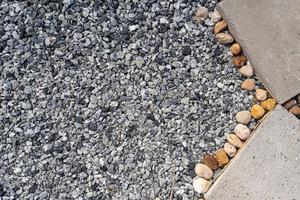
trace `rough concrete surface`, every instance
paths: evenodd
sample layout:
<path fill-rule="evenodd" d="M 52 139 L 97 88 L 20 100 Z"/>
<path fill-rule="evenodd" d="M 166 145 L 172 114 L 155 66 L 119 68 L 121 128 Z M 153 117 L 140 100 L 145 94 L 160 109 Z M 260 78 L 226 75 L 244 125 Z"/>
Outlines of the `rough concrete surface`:
<path fill-rule="evenodd" d="M 226 0 L 218 5 L 218 9 L 228 23 L 230 31 L 234 36 L 237 42 L 241 44 L 245 53 L 251 62 L 256 71 L 256 73 L 265 86 L 279 103 L 283 103 L 299 93 L 300 93 L 300 16 L 299 12 L 300 8 L 300 0 Z"/>
<path fill-rule="evenodd" d="M 300 158 L 299 154 L 300 150 L 300 121 L 295 117 L 289 113 L 281 106 L 277 106 L 275 110 L 267 117 L 255 131 L 253 135 L 244 148 L 238 154 L 215 182 L 206 195 L 206 200 L 218 200 L 222 199 L 229 200 L 275 200 L 284 199 L 291 200 L 300 198 L 300 167 L 299 162 Z"/>

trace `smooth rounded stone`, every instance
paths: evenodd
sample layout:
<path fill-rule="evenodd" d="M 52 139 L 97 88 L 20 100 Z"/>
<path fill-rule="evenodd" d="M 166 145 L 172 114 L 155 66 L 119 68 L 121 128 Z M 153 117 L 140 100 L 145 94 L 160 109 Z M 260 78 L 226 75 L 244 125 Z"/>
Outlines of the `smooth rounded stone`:
<path fill-rule="evenodd" d="M 201 22 L 205 20 L 207 18 L 208 14 L 208 9 L 206 7 L 200 6 L 199 6 L 196 12 L 195 16 L 195 20 L 199 22 Z"/>
<path fill-rule="evenodd" d="M 296 105 L 297 106 L 294 106 L 288 111 L 295 115 L 298 116 L 300 116 L 300 107 Z"/>
<path fill-rule="evenodd" d="M 242 83 L 241 87 L 242 89 L 251 91 L 252 90 L 255 88 L 255 80 L 253 79 L 247 79 Z"/>
<path fill-rule="evenodd" d="M 265 110 L 269 111 L 274 109 L 276 105 L 276 101 L 274 99 L 270 98 L 266 100 L 260 103 L 260 104 Z"/>
<path fill-rule="evenodd" d="M 227 33 L 219 33 L 217 34 L 216 35 L 217 40 L 218 38 L 219 43 L 224 44 L 229 44 L 233 42 L 234 40 L 234 38 L 232 37 L 233 36 Z"/>
<path fill-rule="evenodd" d="M 259 119 L 263 117 L 265 113 L 265 111 L 263 107 L 257 104 L 256 104 L 252 106 L 251 109 L 251 114 L 254 119 Z"/>
<path fill-rule="evenodd" d="M 217 170 L 219 168 L 218 163 L 218 162 L 214 156 L 210 154 L 205 154 L 202 159 L 202 163 L 203 163 L 209 167 L 209 168 L 213 170 Z"/>
<path fill-rule="evenodd" d="M 250 123 L 251 119 L 251 113 L 248 111 L 241 111 L 237 113 L 236 116 L 236 121 L 242 124 L 246 125 Z"/>
<path fill-rule="evenodd" d="M 196 192 L 200 193 L 201 194 L 205 194 L 203 193 L 207 192 L 211 185 L 211 182 L 207 180 L 200 177 L 196 177 L 198 178 L 195 178 L 193 182 L 193 186 Z"/>
<path fill-rule="evenodd" d="M 221 20 L 222 18 L 221 14 L 218 12 L 220 11 L 214 10 L 214 12 L 212 12 L 210 16 L 211 20 L 215 23 Z"/>
<path fill-rule="evenodd" d="M 251 132 L 249 128 L 243 124 L 237 124 L 234 129 L 234 133 L 242 140 L 246 140 L 250 135 Z"/>
<path fill-rule="evenodd" d="M 195 167 L 195 171 L 196 175 L 200 177 L 208 180 L 212 178 L 213 177 L 213 173 L 212 169 L 207 166 L 204 164 L 198 163 Z"/>
<path fill-rule="evenodd" d="M 283 107 L 288 110 L 292 108 L 293 106 L 297 105 L 297 101 L 294 99 L 292 99 L 283 104 Z"/>
<path fill-rule="evenodd" d="M 233 59 L 233 65 L 238 68 L 242 67 L 242 66 L 246 65 L 247 61 L 247 60 L 246 56 L 242 55 L 238 56 L 234 56 Z"/>
<path fill-rule="evenodd" d="M 240 54 L 242 50 L 241 46 L 237 43 L 234 43 L 230 48 L 231 53 L 234 55 L 239 55 Z"/>
<path fill-rule="evenodd" d="M 236 147 L 231 144 L 227 142 L 226 142 L 224 146 L 224 150 L 227 154 L 228 156 L 232 158 L 233 157 L 236 155 L 237 151 Z"/>
<path fill-rule="evenodd" d="M 218 162 L 219 167 L 221 167 L 225 165 L 229 162 L 229 159 L 224 149 L 222 148 L 220 149 L 218 149 L 215 154 L 216 158 Z"/>
<path fill-rule="evenodd" d="M 227 139 L 228 142 L 234 146 L 238 148 L 241 148 L 243 146 L 243 142 L 241 141 L 239 137 L 234 134 L 229 134 L 226 139 Z"/>
<path fill-rule="evenodd" d="M 243 76 L 248 77 L 252 77 L 254 74 L 254 70 L 252 66 L 251 68 L 251 66 L 247 64 L 248 65 L 242 66 L 239 70 L 239 71 Z"/>
<path fill-rule="evenodd" d="M 227 28 L 227 23 L 223 20 L 215 24 L 214 29 L 214 34 L 217 34 L 221 32 Z"/>
<path fill-rule="evenodd" d="M 300 104 L 300 94 L 296 96 L 296 101 L 297 99 L 298 104 Z"/>
<path fill-rule="evenodd" d="M 263 89 L 256 89 L 256 91 L 255 95 L 257 100 L 262 101 L 266 100 L 268 96 L 267 93 L 267 91 Z"/>

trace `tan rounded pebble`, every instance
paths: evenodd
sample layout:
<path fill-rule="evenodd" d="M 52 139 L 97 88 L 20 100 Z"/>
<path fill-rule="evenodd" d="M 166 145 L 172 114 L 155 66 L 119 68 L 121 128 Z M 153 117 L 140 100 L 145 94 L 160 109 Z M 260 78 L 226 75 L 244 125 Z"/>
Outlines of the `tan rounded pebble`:
<path fill-rule="evenodd" d="M 227 154 L 229 157 L 234 157 L 236 155 L 237 151 L 236 147 L 227 142 L 226 142 L 224 146 L 224 150 Z"/>
<path fill-rule="evenodd" d="M 248 77 L 252 77 L 254 75 L 254 71 L 252 67 L 251 66 L 247 64 L 248 65 L 242 66 L 239 70 L 239 71 L 243 76 Z"/>
<path fill-rule="evenodd" d="M 246 126 L 242 124 L 237 124 L 234 129 L 234 133 L 242 140 L 246 140 L 250 135 L 251 132 L 249 128 Z"/>
<path fill-rule="evenodd" d="M 212 12 L 210 18 L 211 16 L 211 20 L 215 23 L 221 20 L 222 18 L 221 14 L 218 12 L 220 11 L 214 10 L 214 12 Z"/>
<path fill-rule="evenodd" d="M 300 107 L 298 106 L 294 106 L 288 111 L 297 116 L 300 116 Z"/>
<path fill-rule="evenodd" d="M 205 194 L 203 193 L 207 192 L 211 185 L 211 182 L 207 180 L 200 177 L 196 177 L 198 178 L 195 178 L 193 182 L 193 186 L 196 192 L 200 193 L 201 194 Z"/>
<path fill-rule="evenodd" d="M 249 90 L 249 91 L 254 89 L 255 87 L 255 80 L 253 79 L 247 79 L 242 83 L 241 88 L 245 90 Z"/>
<path fill-rule="evenodd" d="M 237 122 L 245 125 L 249 124 L 249 123 L 251 120 L 251 113 L 248 111 L 241 111 L 237 113 L 236 116 L 236 120 Z"/>
<path fill-rule="evenodd" d="M 218 33 L 216 36 L 217 40 L 218 38 L 219 43 L 224 44 L 229 44 L 233 42 L 234 40 L 234 39 L 230 34 L 226 33 Z"/>
<path fill-rule="evenodd" d="M 219 149 L 218 151 L 217 149 L 215 156 L 216 154 L 216 158 L 218 162 L 218 164 L 220 167 L 226 165 L 229 161 L 229 159 L 225 151 L 223 150 L 225 149 Z"/>
<path fill-rule="evenodd" d="M 256 104 L 252 106 L 251 109 L 251 114 L 254 119 L 259 119 L 263 117 L 265 113 L 265 111 L 263 107 L 257 104 Z"/>
<path fill-rule="evenodd" d="M 214 33 L 217 34 L 221 32 L 227 28 L 227 23 L 223 20 L 215 24 L 214 29 Z"/>
<path fill-rule="evenodd" d="M 292 108 L 293 106 L 297 105 L 297 101 L 294 99 L 292 99 L 283 104 L 283 107 L 287 109 L 288 110 Z"/>
<path fill-rule="evenodd" d="M 274 109 L 276 105 L 276 101 L 274 99 L 270 98 L 260 103 L 261 105 L 265 110 L 269 111 Z"/>
<path fill-rule="evenodd" d="M 233 55 L 237 55 L 241 53 L 242 50 L 240 45 L 238 43 L 234 43 L 230 48 L 230 50 Z"/>
<path fill-rule="evenodd" d="M 266 100 L 267 98 L 267 91 L 262 89 L 256 89 L 256 94 L 255 95 L 257 100 L 262 101 Z"/>
<path fill-rule="evenodd" d="M 208 13 L 208 9 L 206 7 L 200 6 L 199 6 L 196 12 L 195 16 L 195 20 L 199 22 L 201 22 L 205 20 L 206 17 L 207 19 Z"/>
<path fill-rule="evenodd" d="M 196 175 L 200 177 L 208 180 L 212 178 L 213 176 L 213 171 L 207 166 L 203 164 L 199 163 L 195 166 L 195 171 Z"/>
<path fill-rule="evenodd" d="M 207 154 L 205 154 L 202 159 L 202 163 L 203 163 L 209 167 L 209 168 L 213 170 L 217 170 L 219 168 L 218 163 L 216 159 L 213 155 Z"/>
<path fill-rule="evenodd" d="M 242 55 L 238 56 L 234 56 L 233 59 L 233 63 L 235 67 L 239 68 L 245 65 L 246 65 L 247 61 L 247 60 L 246 56 Z"/>
<path fill-rule="evenodd" d="M 243 142 L 241 141 L 239 137 L 234 134 L 229 134 L 227 137 L 227 141 L 234 146 L 238 148 L 241 148 L 243 146 Z"/>

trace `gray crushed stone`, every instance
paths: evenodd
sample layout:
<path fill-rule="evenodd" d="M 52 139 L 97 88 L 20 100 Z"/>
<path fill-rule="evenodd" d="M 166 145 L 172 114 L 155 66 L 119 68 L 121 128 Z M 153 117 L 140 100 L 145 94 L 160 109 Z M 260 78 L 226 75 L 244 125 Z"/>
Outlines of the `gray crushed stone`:
<path fill-rule="evenodd" d="M 249 107 L 252 101 L 250 93 L 239 89 L 243 79 L 231 63 L 228 47 L 218 44 L 212 32 L 212 22 L 208 19 L 202 24 L 198 24 L 194 21 L 193 16 L 198 5 L 203 5 L 213 12 L 217 1 L 169 0 L 125 0 L 121 1 L 105 0 L 63 0 L 17 1 L 3 0 L 0 4 L 0 165 L 0 199 L 169 199 L 172 192 L 174 199 L 192 199 L 197 197 L 192 188 L 193 170 L 195 164 L 204 152 L 212 152 L 224 143 L 224 135 L 232 131 L 235 124 L 234 117 L 236 112 Z"/>

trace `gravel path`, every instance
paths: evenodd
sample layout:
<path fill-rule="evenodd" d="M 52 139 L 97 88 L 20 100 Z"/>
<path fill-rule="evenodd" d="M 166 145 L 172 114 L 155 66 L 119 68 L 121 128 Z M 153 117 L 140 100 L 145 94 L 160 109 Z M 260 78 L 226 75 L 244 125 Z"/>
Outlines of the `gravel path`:
<path fill-rule="evenodd" d="M 240 89 L 242 78 L 232 65 L 228 47 L 218 44 L 212 32 L 211 22 L 207 20 L 202 25 L 194 22 L 193 17 L 198 5 L 202 5 L 213 11 L 217 1 L 168 0 L 164 1 L 145 0 L 103 1 L 64 0 L 58 1 L 40 0 L 38 4 L 31 0 L 16 2 L 5 0 L 0 3 L 0 155 L 0 195 L 5 199 L 168 199 L 172 190 L 175 199 L 192 199 L 195 195 L 192 186 L 193 170 L 195 162 L 199 162 L 200 155 L 205 152 L 212 152 L 223 144 L 225 134 L 234 129 L 234 113 L 250 106 L 252 99 L 249 93 Z"/>

